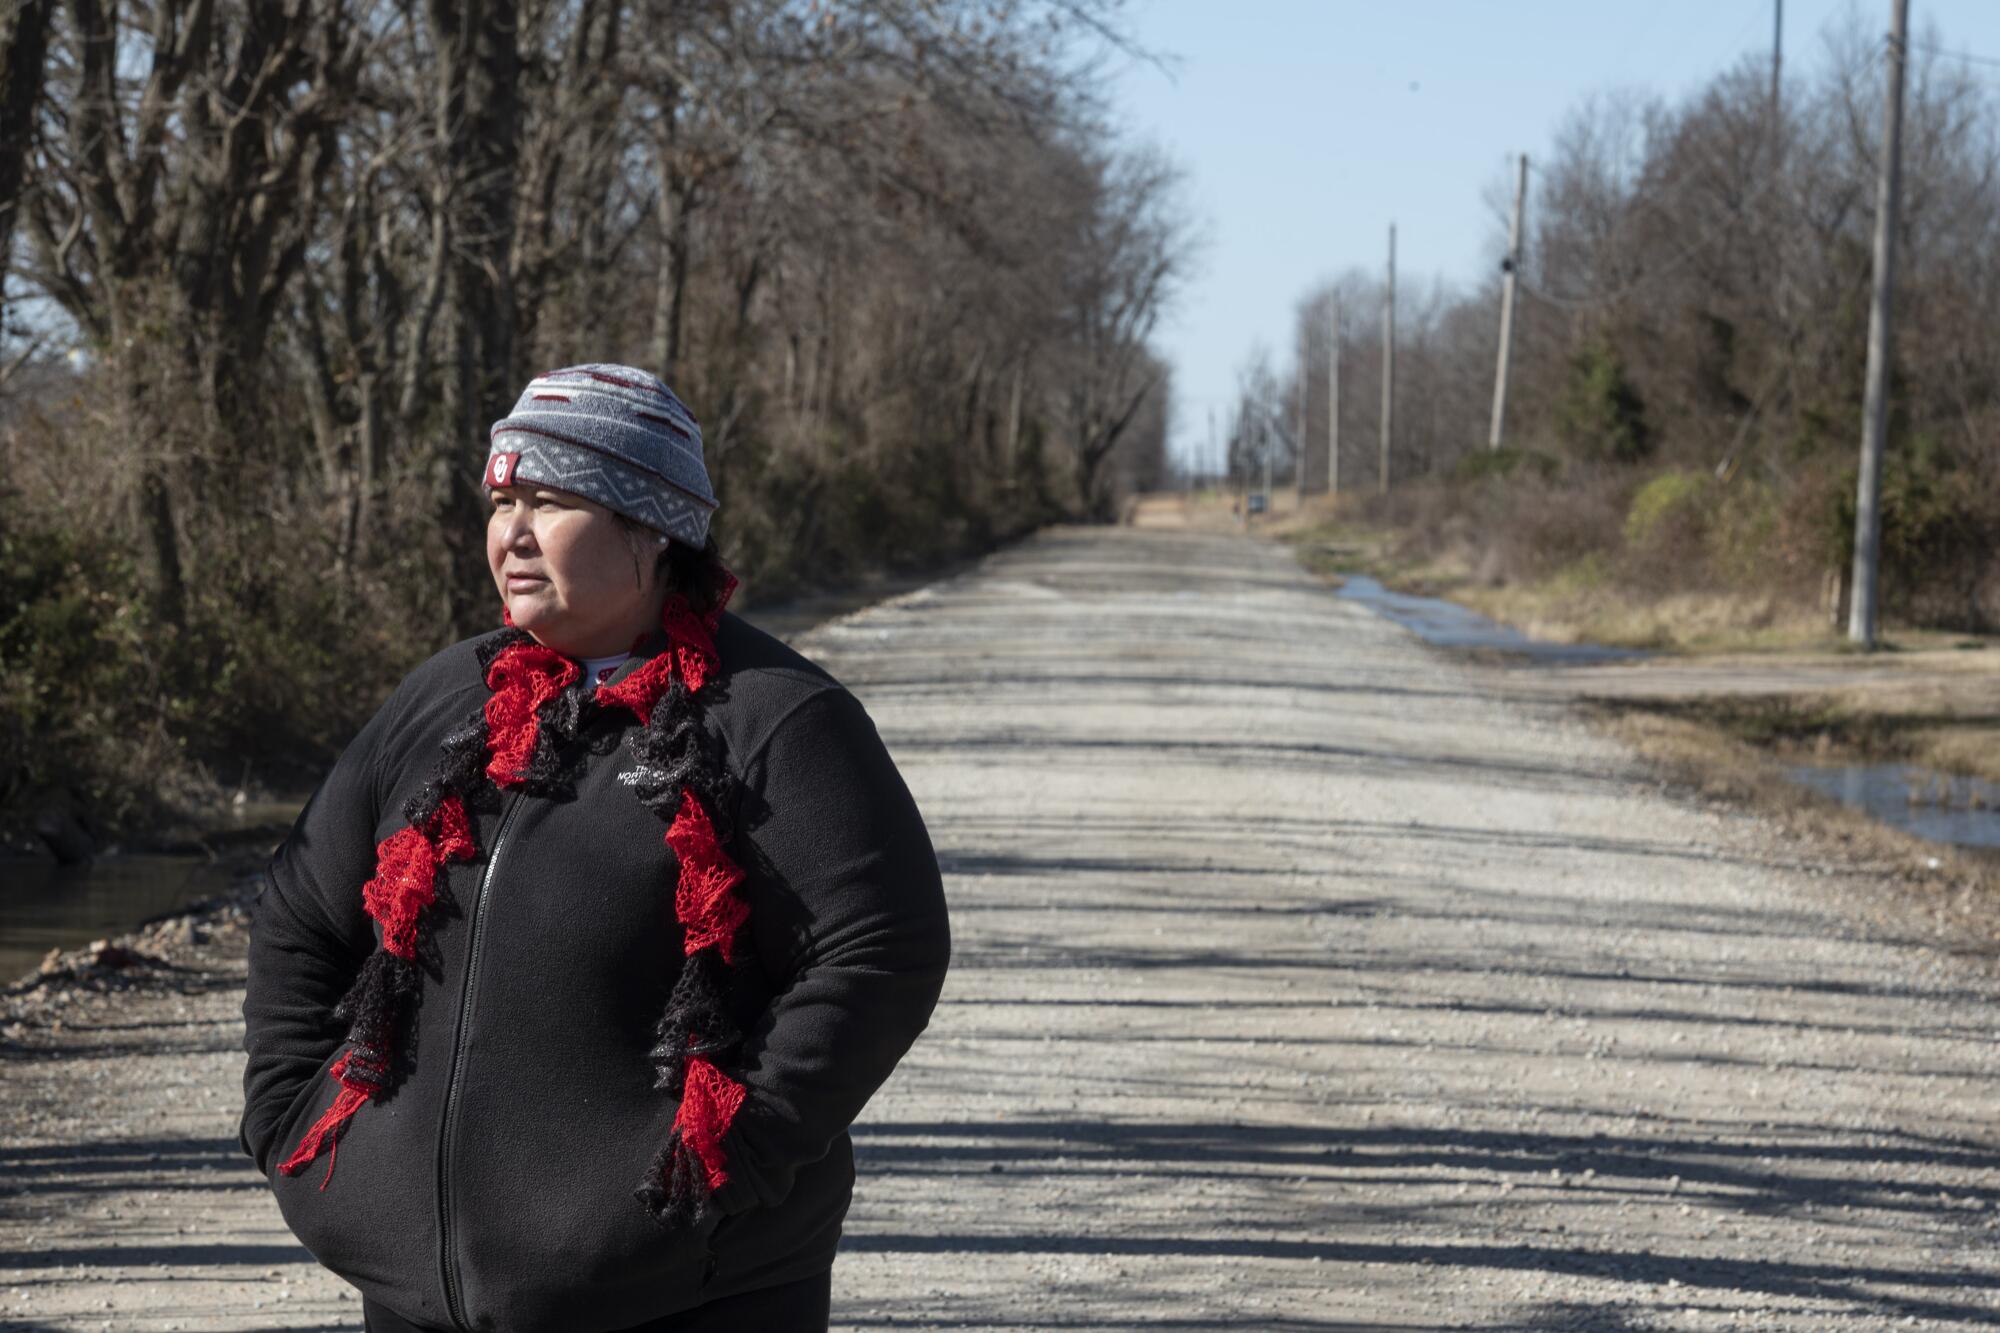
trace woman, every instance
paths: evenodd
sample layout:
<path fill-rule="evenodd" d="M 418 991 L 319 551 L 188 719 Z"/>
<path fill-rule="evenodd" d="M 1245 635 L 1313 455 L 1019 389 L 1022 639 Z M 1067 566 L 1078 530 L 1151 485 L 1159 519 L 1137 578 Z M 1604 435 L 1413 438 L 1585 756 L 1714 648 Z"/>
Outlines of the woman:
<path fill-rule="evenodd" d="M 848 1125 L 929 1020 L 948 961 L 949 932 L 936 860 L 917 810 L 861 705 L 822 669 L 723 609 L 734 585 L 707 533 L 715 503 L 694 418 L 662 382 L 630 367 L 589 364 L 538 377 L 490 436 L 487 557 L 510 627 L 451 646 L 414 670 L 342 755 L 273 859 L 253 918 L 247 991 L 244 1147 L 268 1176 L 288 1225 L 322 1263 L 360 1289 L 368 1330 L 825 1330 L 831 1266 L 854 1175 Z"/>

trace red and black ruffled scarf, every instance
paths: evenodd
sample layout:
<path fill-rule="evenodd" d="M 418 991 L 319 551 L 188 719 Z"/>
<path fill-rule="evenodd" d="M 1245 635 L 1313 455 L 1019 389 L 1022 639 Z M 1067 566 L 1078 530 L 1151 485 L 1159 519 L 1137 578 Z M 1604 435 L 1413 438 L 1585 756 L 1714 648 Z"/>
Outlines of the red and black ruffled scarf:
<path fill-rule="evenodd" d="M 401 1078 L 396 1056 L 426 970 L 438 974 L 430 921 L 446 865 L 478 856 L 469 809 L 490 802 L 500 790 L 547 794 L 561 788 L 566 749 L 593 716 L 607 710 L 628 709 L 645 728 L 630 744 L 637 762 L 621 779 L 666 823 L 665 839 L 679 865 L 673 905 L 684 932 L 683 968 L 654 1034 L 655 1087 L 681 1098 L 671 1132 L 634 1193 L 664 1227 L 694 1226 L 707 1221 L 714 1191 L 730 1178 L 724 1138 L 745 1097 L 745 1086 L 723 1070 L 742 1036 L 726 1005 L 726 969 L 744 956 L 737 939 L 749 906 L 735 890 L 745 875 L 726 852 L 735 781 L 714 751 L 701 722 L 706 687 L 719 673 L 714 634 L 736 580 L 720 567 L 713 608 L 699 614 L 681 592 L 668 595 L 661 618 L 667 647 L 617 683 L 579 690 L 580 665 L 512 626 L 480 646 L 480 662 L 490 695 L 478 714 L 445 737 L 441 762 L 403 809 L 408 825 L 378 844 L 375 876 L 361 888 L 365 910 L 381 925 L 381 941 L 333 1012 L 349 1023 L 346 1048 L 328 1072 L 342 1090 L 279 1169 L 296 1175 L 326 1149 L 330 1159 L 322 1190 L 330 1180 L 342 1128 L 364 1103 L 385 1094 Z"/>

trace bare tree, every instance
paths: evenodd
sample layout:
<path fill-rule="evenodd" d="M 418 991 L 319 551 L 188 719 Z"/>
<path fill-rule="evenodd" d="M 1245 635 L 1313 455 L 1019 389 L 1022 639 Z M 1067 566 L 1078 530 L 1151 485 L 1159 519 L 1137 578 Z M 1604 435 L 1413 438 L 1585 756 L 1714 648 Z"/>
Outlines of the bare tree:
<path fill-rule="evenodd" d="M 22 194 L 36 111 L 41 96 L 49 29 L 54 11 L 54 0 L 20 0 L 0 17 L 0 341 L 8 330 L 6 280 Z M 0 387 L 4 387 L 10 366 L 0 361 Z"/>
<path fill-rule="evenodd" d="M 1100 476 L 1103 464 L 1160 380 L 1160 364 L 1147 353 L 1147 342 L 1190 259 L 1190 240 L 1175 194 L 1179 173 L 1167 160 L 1153 153 L 1106 161 L 1080 158 L 1073 198 L 1077 210 L 1063 249 L 1065 307 L 1062 327 L 1070 350 L 1070 373 L 1063 406 L 1075 458 L 1077 495 L 1085 513 L 1105 515 L 1111 498 Z"/>

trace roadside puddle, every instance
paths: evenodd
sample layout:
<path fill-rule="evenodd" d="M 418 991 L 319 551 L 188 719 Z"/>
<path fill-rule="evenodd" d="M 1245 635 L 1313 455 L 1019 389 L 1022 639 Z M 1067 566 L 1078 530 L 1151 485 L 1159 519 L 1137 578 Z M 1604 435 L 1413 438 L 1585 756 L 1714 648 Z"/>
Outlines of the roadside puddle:
<path fill-rule="evenodd" d="M 1650 655 L 1642 650 L 1583 643 L 1560 643 L 1534 639 L 1513 628 L 1446 600 L 1391 592 L 1370 576 L 1346 574 L 1336 596 L 1359 603 L 1411 631 L 1428 644 L 1449 649 L 1500 651 L 1542 664 L 1570 666 L 1639 659 Z"/>
<path fill-rule="evenodd" d="M 1791 781 L 1863 812 L 1884 823 L 1931 842 L 1979 849 L 2000 849 L 2000 784 L 1945 774 L 1915 765 L 1891 763 L 1813 763 L 1789 765 L 1784 772 Z M 1442 648 L 1506 653 L 1528 664 L 1561 667 L 1648 658 L 1646 651 L 1585 643 L 1558 643 L 1538 640 L 1450 601 L 1389 591 L 1372 577 L 1347 573 L 1336 595 L 1359 603 L 1417 634 L 1426 643 Z"/>
<path fill-rule="evenodd" d="M 2000 785 L 1971 777 L 1950 775 L 1914 765 L 1881 763 L 1792 765 L 1785 770 L 1789 779 L 1904 831 L 1933 842 L 1976 848 L 2000 848 Z"/>

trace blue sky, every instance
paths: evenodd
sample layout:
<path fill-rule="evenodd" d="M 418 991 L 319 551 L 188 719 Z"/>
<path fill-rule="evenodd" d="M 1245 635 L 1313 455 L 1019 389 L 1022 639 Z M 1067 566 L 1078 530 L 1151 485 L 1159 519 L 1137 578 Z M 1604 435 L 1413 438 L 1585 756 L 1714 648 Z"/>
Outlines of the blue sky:
<path fill-rule="evenodd" d="M 1506 183 L 1513 154 L 1545 151 L 1563 114 L 1592 92 L 1639 87 L 1676 99 L 1748 54 L 1769 58 L 1773 0 L 1132 0 L 1128 23 L 1143 46 L 1175 59 L 1169 74 L 1145 63 L 1117 65 L 1112 101 L 1127 133 L 1165 148 L 1189 170 L 1188 197 L 1208 239 L 1201 265 L 1156 340 L 1176 370 L 1176 452 L 1206 438 L 1208 409 L 1225 415 L 1241 364 L 1260 339 L 1284 369 L 1293 304 L 1309 287 L 1354 265 L 1382 265 L 1389 222 L 1397 224 L 1399 286 L 1428 280 L 1477 281 L 1502 239 L 1487 194 Z M 1853 12 L 1874 31 L 1887 32 L 1890 0 L 1785 0 L 1784 65 L 1788 79 L 1819 64 L 1825 27 Z M 1912 35 L 1932 29 L 1946 46 L 2000 60 L 2000 0 L 1911 0 Z M 1975 67 L 2000 90 L 2000 66 Z"/>

